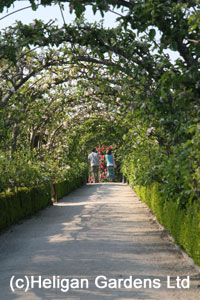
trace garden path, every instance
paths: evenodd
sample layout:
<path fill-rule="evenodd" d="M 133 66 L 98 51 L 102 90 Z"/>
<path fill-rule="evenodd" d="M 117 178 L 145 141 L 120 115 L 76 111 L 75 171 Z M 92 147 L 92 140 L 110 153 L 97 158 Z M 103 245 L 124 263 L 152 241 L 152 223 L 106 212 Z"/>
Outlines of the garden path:
<path fill-rule="evenodd" d="M 75 300 L 121 299 L 144 300 L 179 300 L 196 300 L 200 298 L 199 273 L 181 253 L 170 240 L 167 234 L 158 224 L 146 205 L 142 203 L 128 185 L 119 183 L 107 183 L 103 184 L 90 184 L 78 189 L 62 199 L 56 204 L 43 210 L 36 215 L 12 227 L 0 236 L 0 300 L 60 300 L 64 299 Z M 12 276 L 16 276 L 15 279 L 26 276 L 37 280 L 41 274 L 41 280 L 49 277 L 50 282 L 46 282 L 46 288 L 39 288 L 36 282 L 33 289 L 27 291 L 17 290 L 13 293 L 8 286 Z M 171 276 L 171 286 L 175 286 L 175 280 L 179 275 L 182 280 L 189 276 L 190 288 L 167 288 L 167 276 Z M 100 274 L 112 280 L 113 284 L 121 282 L 127 286 L 120 288 L 103 287 L 103 282 L 95 282 Z M 59 282 L 63 285 L 68 283 L 75 285 L 67 292 L 61 291 L 61 287 L 56 286 Z M 146 282 L 146 288 L 127 288 L 132 280 L 138 287 Z M 83 288 L 76 289 L 78 283 L 83 283 Z M 187 280 L 182 283 L 186 287 Z M 22 281 L 18 281 L 18 285 L 22 285 Z M 155 285 L 149 289 L 149 284 Z M 68 280 L 62 282 L 63 278 Z"/>

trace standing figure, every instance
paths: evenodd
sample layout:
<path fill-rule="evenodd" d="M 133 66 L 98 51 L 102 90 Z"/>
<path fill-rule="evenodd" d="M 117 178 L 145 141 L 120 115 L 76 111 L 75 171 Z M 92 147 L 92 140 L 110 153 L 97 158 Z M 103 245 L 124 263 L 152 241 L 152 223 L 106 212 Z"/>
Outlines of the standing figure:
<path fill-rule="evenodd" d="M 99 156 L 96 152 L 96 151 L 95 147 L 89 155 L 88 158 L 90 161 L 92 172 L 92 174 L 94 178 L 95 183 L 99 182 L 98 181 L 98 177 L 99 161 Z"/>
<path fill-rule="evenodd" d="M 107 151 L 105 157 L 106 158 L 107 170 L 107 178 L 115 178 L 114 169 L 115 166 L 116 168 L 115 163 L 112 153 L 111 149 L 110 149 L 108 150 Z"/>

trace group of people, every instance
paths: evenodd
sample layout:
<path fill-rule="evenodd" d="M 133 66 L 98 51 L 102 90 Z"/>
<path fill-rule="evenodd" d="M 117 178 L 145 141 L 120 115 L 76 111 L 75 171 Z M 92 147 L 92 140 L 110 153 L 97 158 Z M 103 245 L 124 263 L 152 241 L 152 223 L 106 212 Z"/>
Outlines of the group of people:
<path fill-rule="evenodd" d="M 94 182 L 97 183 L 98 181 L 99 162 L 99 156 L 97 152 L 96 154 L 96 150 L 95 147 L 89 155 L 88 158 L 90 161 L 92 172 L 92 174 L 94 178 Z M 114 169 L 116 167 L 114 159 L 112 154 L 112 150 L 110 149 L 108 150 L 107 151 L 105 156 L 107 168 L 107 178 L 115 178 Z"/>

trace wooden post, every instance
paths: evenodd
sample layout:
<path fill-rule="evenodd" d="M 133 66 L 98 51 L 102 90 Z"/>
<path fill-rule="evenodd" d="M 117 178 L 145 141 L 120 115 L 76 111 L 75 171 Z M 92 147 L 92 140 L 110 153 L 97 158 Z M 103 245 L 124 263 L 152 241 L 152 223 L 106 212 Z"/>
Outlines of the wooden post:
<path fill-rule="evenodd" d="M 51 192 L 51 199 L 53 203 L 57 203 L 58 201 L 57 193 L 56 189 L 56 185 L 55 180 L 50 180 Z"/>

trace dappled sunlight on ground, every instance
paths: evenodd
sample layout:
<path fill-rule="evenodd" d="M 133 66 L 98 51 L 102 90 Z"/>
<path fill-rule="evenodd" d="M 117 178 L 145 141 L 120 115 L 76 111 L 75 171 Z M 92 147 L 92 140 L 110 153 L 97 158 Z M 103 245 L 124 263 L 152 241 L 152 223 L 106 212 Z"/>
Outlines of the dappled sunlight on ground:
<path fill-rule="evenodd" d="M 0 283 L 3 288 L 2 293 L 3 299 L 10 300 L 55 300 L 68 299 L 72 300 L 79 299 L 83 300 L 106 299 L 134 299 L 154 300 L 159 299 L 168 300 L 179 300 L 197 299 L 197 285 L 198 279 L 197 274 L 190 264 L 186 262 L 171 242 L 166 238 L 161 238 L 162 231 L 155 222 L 151 220 L 152 216 L 146 206 L 138 199 L 133 191 L 125 184 L 115 183 L 99 184 L 87 185 L 73 192 L 53 206 L 44 210 L 29 220 L 24 221 L 23 224 L 15 226 L 9 231 L 0 237 L 0 243 L 5 245 L 5 250 L 0 250 L 1 260 Z M 56 276 L 60 279 L 77 279 L 86 278 L 89 283 L 89 288 L 69 289 L 66 293 L 58 289 L 44 289 L 36 288 L 26 293 L 19 291 L 15 293 L 8 292 L 8 286 L 9 279 L 12 275 L 19 276 L 25 275 L 30 276 L 41 275 L 43 279 Z M 161 289 L 145 288 L 136 289 L 132 288 L 116 288 L 112 289 L 107 287 L 102 289 L 96 287 L 95 280 L 98 275 L 102 275 L 112 278 L 125 280 L 131 276 L 133 280 L 138 278 L 144 280 L 148 278 L 152 281 L 158 277 L 162 284 Z M 176 276 L 185 276 L 189 275 L 193 278 L 190 290 L 166 290 L 166 279 L 167 275 Z"/>

